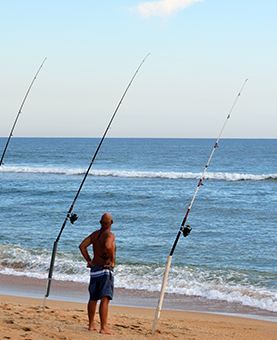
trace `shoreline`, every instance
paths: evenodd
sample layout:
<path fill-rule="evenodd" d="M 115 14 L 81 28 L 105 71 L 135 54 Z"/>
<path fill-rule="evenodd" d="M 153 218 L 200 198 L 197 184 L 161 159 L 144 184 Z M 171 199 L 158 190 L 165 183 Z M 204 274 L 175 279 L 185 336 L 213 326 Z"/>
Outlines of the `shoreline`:
<path fill-rule="evenodd" d="M 166 293 L 163 308 L 163 310 L 168 311 L 189 312 L 242 317 L 257 320 L 271 321 L 277 323 L 277 313 L 252 307 L 242 305 L 238 303 L 231 303 L 226 301 L 214 300 L 210 300 L 195 296 L 184 296 L 180 294 L 170 294 Z M 24 276 L 17 276 L 0 274 L 0 295 L 7 296 L 12 296 L 22 298 L 28 298 L 41 299 L 43 302 L 46 286 L 47 279 L 41 279 Z M 115 288 L 114 298 L 111 302 L 112 306 L 118 307 L 139 308 L 148 309 L 154 312 L 158 301 L 159 293 L 142 290 L 130 290 L 122 288 Z M 84 283 L 69 281 L 61 281 L 53 280 L 52 284 L 51 293 L 47 300 L 77 303 L 87 303 L 88 297 L 88 284 Z"/>

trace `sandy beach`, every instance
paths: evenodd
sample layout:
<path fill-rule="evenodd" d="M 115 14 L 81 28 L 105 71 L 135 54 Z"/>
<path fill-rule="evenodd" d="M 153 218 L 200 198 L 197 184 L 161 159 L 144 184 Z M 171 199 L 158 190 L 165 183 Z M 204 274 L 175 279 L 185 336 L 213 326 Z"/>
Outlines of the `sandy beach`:
<path fill-rule="evenodd" d="M 277 149 L 276 108 L 277 68 L 276 63 L 277 1 L 142 0 L 128 1 L 9 0 L 1 2 L 0 111 L 0 340 L 69 340 L 104 339 L 261 340 L 277 340 L 277 208 Z M 157 306 L 162 311 L 154 333 L 152 327 Z"/>
<path fill-rule="evenodd" d="M 111 306 L 110 311 L 110 326 L 113 334 L 105 337 L 112 339 L 141 339 L 145 338 L 154 339 L 232 339 L 277 339 L 277 324 L 273 322 L 213 314 L 193 312 L 171 311 L 163 311 L 160 320 L 157 333 L 153 336 L 151 332 L 151 324 L 153 316 L 153 309 Z M 48 300 L 43 310 L 43 300 L 39 299 L 0 295 L 0 329 L 1 339 L 85 339 L 100 338 L 104 336 L 96 332 L 90 333 L 87 328 L 86 304 Z"/>

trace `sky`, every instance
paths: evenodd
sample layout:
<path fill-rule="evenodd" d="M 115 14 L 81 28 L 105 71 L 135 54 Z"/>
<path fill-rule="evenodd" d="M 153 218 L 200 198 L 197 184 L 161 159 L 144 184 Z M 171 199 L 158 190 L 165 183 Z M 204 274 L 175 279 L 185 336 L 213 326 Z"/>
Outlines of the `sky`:
<path fill-rule="evenodd" d="M 167 0 L 148 1 L 132 0 L 112 1 L 98 0 L 0 0 L 0 42 L 1 46 L 0 61 L 1 72 L 0 83 L 0 137 L 8 135 L 24 95 L 37 69 L 45 56 L 47 60 L 37 79 L 27 100 L 14 132 L 14 136 L 34 137 L 96 137 L 101 136 L 121 96 L 139 63 L 148 52 L 152 53 L 139 72 L 124 100 L 109 133 L 109 137 L 139 137 L 208 138 L 216 137 L 244 80 L 249 80 L 226 128 L 224 137 L 239 138 L 277 138 L 276 116 L 277 112 L 277 0 Z"/>

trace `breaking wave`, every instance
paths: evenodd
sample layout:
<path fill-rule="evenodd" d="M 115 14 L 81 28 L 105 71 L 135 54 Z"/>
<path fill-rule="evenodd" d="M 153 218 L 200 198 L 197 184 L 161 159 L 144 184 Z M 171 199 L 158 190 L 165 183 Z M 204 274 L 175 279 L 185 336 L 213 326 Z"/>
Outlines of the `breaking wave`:
<path fill-rule="evenodd" d="M 134 178 L 148 178 L 171 179 L 199 179 L 202 173 L 186 172 L 175 172 L 151 171 L 119 170 L 115 169 L 109 170 L 101 170 L 91 170 L 89 174 L 90 176 L 111 177 Z M 1 166 L 0 172 L 13 173 L 47 174 L 74 176 L 83 175 L 87 169 L 73 168 L 49 167 L 39 167 L 17 166 Z M 273 180 L 277 180 L 277 173 L 273 174 L 260 174 L 238 173 L 216 172 L 208 172 L 206 175 L 206 179 L 226 181 L 254 181 Z"/>
<path fill-rule="evenodd" d="M 275 312 L 277 312 L 277 290 L 273 287 L 267 288 L 258 284 L 264 280 L 264 273 L 254 273 L 259 276 L 256 282 L 251 282 L 251 273 L 241 272 L 239 270 L 202 268 L 193 266 L 176 266 L 171 269 L 168 286 L 167 293 L 176 293 L 191 296 L 197 296 L 209 299 L 216 300 L 239 303 L 245 306 L 249 306 Z M 50 252 L 40 249 L 25 249 L 15 246 L 2 245 L 0 248 L 0 273 L 10 275 L 34 277 L 46 279 L 50 260 Z M 126 264 L 122 263 L 117 265 L 115 271 L 115 286 L 119 288 L 153 291 L 159 291 L 161 283 L 164 267 L 160 265 L 152 264 Z M 55 279 L 65 281 L 88 282 L 89 278 L 89 274 L 84 262 L 81 258 L 71 253 L 57 254 L 55 266 Z"/>

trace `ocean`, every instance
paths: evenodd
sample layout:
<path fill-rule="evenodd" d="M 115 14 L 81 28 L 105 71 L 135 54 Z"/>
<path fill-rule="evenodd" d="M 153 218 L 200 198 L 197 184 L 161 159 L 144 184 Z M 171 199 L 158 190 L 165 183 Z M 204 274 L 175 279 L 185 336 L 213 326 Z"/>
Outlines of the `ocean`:
<path fill-rule="evenodd" d="M 88 282 L 89 274 L 78 248 L 82 239 L 99 227 L 99 219 L 104 211 L 112 212 L 114 220 L 113 228 L 117 241 L 117 262 L 115 270 L 115 286 L 129 290 L 139 290 L 143 293 L 154 292 L 160 289 L 165 262 L 212 147 L 214 139 L 127 139 L 107 138 L 103 145 L 88 177 L 74 209 L 80 219 L 73 225 L 68 223 L 60 240 L 54 274 L 55 279 L 65 281 Z M 222 139 L 212 161 L 204 184 L 200 190 L 188 219 L 192 229 L 190 236 L 179 240 L 174 256 L 167 289 L 168 293 L 238 304 L 277 313 L 277 234 L 277 139 Z M 52 246 L 93 154 L 99 139 L 95 138 L 13 138 L 5 158 L 5 165 L 0 168 L 0 273 L 5 275 L 26 276 L 36 278 L 47 278 Z M 0 148 L 2 153 L 5 138 L 0 138 Z"/>

